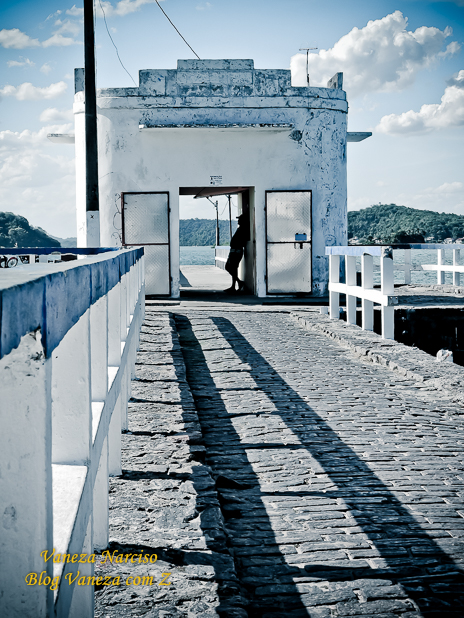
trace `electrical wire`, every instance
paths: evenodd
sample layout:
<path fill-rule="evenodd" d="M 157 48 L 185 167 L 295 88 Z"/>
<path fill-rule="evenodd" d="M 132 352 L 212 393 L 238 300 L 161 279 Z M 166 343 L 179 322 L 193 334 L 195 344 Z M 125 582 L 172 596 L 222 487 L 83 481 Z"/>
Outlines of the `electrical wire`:
<path fill-rule="evenodd" d="M 224 214 L 225 210 L 228 205 L 228 202 L 225 203 L 227 204 L 225 204 L 223 209 L 220 215 L 221 216 Z"/>
<path fill-rule="evenodd" d="M 120 63 L 122 67 L 129 76 L 134 84 L 135 88 L 137 85 L 135 81 L 132 76 L 123 64 L 119 55 L 118 49 L 110 33 L 107 23 L 106 17 L 101 0 L 99 0 L 100 7 L 102 11 L 104 19 L 104 21 L 108 35 L 116 51 L 117 56 Z"/>
<path fill-rule="evenodd" d="M 162 12 L 176 31 L 182 39 L 198 59 L 200 59 L 199 55 L 196 53 L 177 28 L 168 16 L 164 10 L 161 6 L 158 0 L 155 0 L 158 6 Z"/>

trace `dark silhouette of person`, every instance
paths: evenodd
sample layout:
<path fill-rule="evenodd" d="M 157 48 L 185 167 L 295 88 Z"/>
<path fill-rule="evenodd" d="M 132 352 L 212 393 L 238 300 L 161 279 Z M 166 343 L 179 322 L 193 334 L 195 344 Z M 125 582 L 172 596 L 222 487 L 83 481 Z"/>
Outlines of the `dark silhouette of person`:
<path fill-rule="evenodd" d="M 232 276 L 232 286 L 224 291 L 227 293 L 234 293 L 237 291 L 243 292 L 245 288 L 245 282 L 240 280 L 238 277 L 238 267 L 243 256 L 245 246 L 249 238 L 249 232 L 247 222 L 247 215 L 241 214 L 238 218 L 238 227 L 230 242 L 230 252 L 224 269 Z M 236 285 L 238 282 L 238 290 L 236 290 Z"/>

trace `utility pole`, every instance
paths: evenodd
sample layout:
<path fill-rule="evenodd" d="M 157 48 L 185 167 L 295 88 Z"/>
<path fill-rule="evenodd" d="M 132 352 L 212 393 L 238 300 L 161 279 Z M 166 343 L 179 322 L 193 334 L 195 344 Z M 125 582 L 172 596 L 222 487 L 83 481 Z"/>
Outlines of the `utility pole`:
<path fill-rule="evenodd" d="M 230 242 L 232 238 L 232 226 L 231 207 L 231 195 L 227 195 L 228 200 L 229 214 L 229 222 L 230 238 Z"/>
<path fill-rule="evenodd" d="M 301 48 L 298 50 L 302 51 L 306 51 L 306 69 L 307 83 L 307 87 L 311 86 L 310 85 L 309 78 L 309 51 L 315 50 L 319 49 L 316 47 L 314 48 Z"/>
<path fill-rule="evenodd" d="M 206 196 L 206 198 L 209 202 L 215 206 L 216 212 L 216 247 L 220 245 L 220 237 L 219 222 L 218 203 L 217 199 L 214 203 L 209 197 Z"/>
<path fill-rule="evenodd" d="M 85 65 L 84 78 L 85 108 L 85 151 L 86 173 L 86 247 L 100 247 L 100 239 L 99 200 L 98 175 L 97 121 L 95 71 L 95 44 L 94 29 L 93 0 L 84 0 L 84 61 Z"/>

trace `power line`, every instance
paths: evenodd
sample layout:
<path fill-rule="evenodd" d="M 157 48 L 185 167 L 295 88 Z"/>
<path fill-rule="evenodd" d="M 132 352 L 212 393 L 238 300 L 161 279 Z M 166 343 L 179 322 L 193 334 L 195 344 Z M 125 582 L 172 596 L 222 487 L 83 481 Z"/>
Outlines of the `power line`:
<path fill-rule="evenodd" d="M 158 0 L 155 0 L 158 6 L 162 12 L 176 31 L 182 39 L 194 54 L 199 60 L 200 58 L 198 54 L 197 54 L 182 35 L 180 32 L 168 16 L 164 10 L 161 6 Z"/>
<path fill-rule="evenodd" d="M 103 14 L 104 20 L 104 21 L 108 35 L 116 51 L 118 59 L 121 65 L 133 82 L 135 87 L 137 87 L 137 85 L 131 74 L 129 72 L 124 65 L 119 55 L 118 49 L 112 38 L 107 24 L 106 17 L 101 0 L 99 0 L 99 3 Z"/>

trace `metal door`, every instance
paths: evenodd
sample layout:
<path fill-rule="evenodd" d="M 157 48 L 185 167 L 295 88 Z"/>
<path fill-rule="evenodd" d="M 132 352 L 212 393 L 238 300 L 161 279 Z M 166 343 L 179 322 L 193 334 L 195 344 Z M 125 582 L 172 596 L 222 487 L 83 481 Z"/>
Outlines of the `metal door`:
<path fill-rule="evenodd" d="M 266 283 L 267 293 L 274 294 L 303 293 L 310 293 L 312 288 L 311 265 L 311 190 L 306 191 L 266 191 L 266 264 L 267 268 Z"/>
<path fill-rule="evenodd" d="M 134 193 L 121 193 L 122 207 L 122 241 L 124 246 L 138 245 L 144 247 L 145 265 L 145 288 L 146 294 L 155 295 L 171 295 L 170 257 L 169 206 L 169 192 L 144 192 Z"/>

